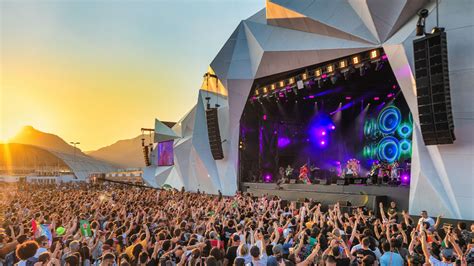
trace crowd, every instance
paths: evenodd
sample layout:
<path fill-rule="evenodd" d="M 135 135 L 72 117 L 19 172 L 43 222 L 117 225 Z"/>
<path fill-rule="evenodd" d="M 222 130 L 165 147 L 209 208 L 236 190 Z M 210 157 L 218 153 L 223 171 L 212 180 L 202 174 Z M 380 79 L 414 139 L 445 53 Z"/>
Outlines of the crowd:
<path fill-rule="evenodd" d="M 275 197 L 259 197 L 238 193 L 234 197 L 170 190 L 160 190 L 112 185 L 91 186 L 86 184 L 73 186 L 44 186 L 26 185 L 21 187 L 0 185 L 0 265 L 69 265 L 73 266 L 106 265 L 190 265 L 194 266 L 249 265 L 338 265 L 469 265 L 474 263 L 474 247 L 473 243 L 474 227 L 461 222 L 455 225 L 441 224 L 441 218 L 433 219 L 425 212 L 416 220 L 392 203 L 385 207 L 381 204 L 376 216 L 373 210 L 354 208 L 351 213 L 343 213 L 338 204 L 328 207 L 308 200 L 301 203 L 284 201 Z"/>

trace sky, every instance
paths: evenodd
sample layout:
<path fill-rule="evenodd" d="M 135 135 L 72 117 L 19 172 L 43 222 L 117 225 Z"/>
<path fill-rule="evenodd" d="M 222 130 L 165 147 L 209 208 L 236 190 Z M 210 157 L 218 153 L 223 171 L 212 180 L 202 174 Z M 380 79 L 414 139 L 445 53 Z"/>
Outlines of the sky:
<path fill-rule="evenodd" d="M 68 142 L 73 141 L 80 142 L 79 148 L 85 151 L 97 149 L 120 140 L 139 136 L 141 127 L 153 127 L 155 118 L 165 121 L 178 121 L 196 102 L 203 75 L 210 63 L 241 20 L 245 19 L 264 7 L 266 0 L 127 0 L 58 0 L 54 1 L 38 0 L 0 0 L 0 141 L 10 138 L 25 125 L 30 125 L 42 131 L 58 135 Z"/>

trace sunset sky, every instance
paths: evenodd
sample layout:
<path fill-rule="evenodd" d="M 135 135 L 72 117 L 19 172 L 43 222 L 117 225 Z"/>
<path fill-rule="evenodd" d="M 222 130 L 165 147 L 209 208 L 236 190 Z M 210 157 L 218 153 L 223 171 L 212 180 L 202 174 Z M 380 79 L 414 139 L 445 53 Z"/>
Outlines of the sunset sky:
<path fill-rule="evenodd" d="M 131 138 L 140 134 L 140 127 L 152 127 L 156 118 L 167 121 L 178 121 L 196 102 L 197 94 L 208 65 L 241 20 L 250 16 L 265 5 L 265 0 L 213 0 L 119 1 L 114 0 L 54 1 L 37 0 L 25 1 L 9 1 L 1 0 L 0 8 L 0 141 L 11 137 L 25 125 L 30 125 L 42 131 L 57 134 L 67 141 L 80 141 L 79 148 L 86 151 L 109 145 L 120 139 Z"/>

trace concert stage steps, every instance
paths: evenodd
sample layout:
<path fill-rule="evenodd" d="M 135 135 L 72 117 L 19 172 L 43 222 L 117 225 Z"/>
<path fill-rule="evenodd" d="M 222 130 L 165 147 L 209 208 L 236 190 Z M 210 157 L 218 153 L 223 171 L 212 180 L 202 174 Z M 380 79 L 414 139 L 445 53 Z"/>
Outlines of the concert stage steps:
<path fill-rule="evenodd" d="M 385 205 L 391 201 L 396 201 L 399 210 L 408 210 L 409 194 L 409 187 L 405 186 L 380 186 L 372 185 L 368 186 L 364 185 L 349 185 L 345 186 L 331 185 L 288 184 L 282 184 L 282 189 L 278 189 L 276 183 L 253 183 L 243 182 L 241 186 L 242 191 L 251 193 L 257 196 L 260 196 L 265 194 L 278 196 L 284 199 L 294 201 L 304 198 L 309 198 L 320 202 L 324 205 L 328 205 L 333 204 L 339 201 L 347 201 L 351 202 L 353 206 L 359 206 L 364 205 L 372 209 L 378 210 L 378 202 L 383 201 Z"/>

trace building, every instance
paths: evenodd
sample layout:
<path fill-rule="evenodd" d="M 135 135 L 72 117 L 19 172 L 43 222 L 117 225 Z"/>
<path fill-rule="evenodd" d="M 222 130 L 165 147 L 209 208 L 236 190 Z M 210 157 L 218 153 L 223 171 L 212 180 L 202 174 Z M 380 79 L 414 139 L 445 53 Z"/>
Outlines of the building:
<path fill-rule="evenodd" d="M 144 180 L 152 186 L 170 185 L 177 188 L 184 186 L 187 190 L 199 190 L 214 193 L 221 191 L 228 196 L 238 190 L 239 148 L 239 125 L 243 110 L 252 90 L 256 79 L 328 61 L 377 48 L 381 48 L 387 56 L 401 90 L 413 115 L 412 157 L 409 209 L 410 214 L 418 214 L 422 210 L 426 210 L 431 214 L 442 214 L 448 218 L 474 220 L 473 196 L 473 181 L 474 141 L 472 133 L 474 129 L 474 92 L 472 88 L 474 53 L 474 21 L 472 17 L 474 2 L 469 0 L 439 0 L 439 10 L 440 26 L 444 27 L 448 36 L 449 74 L 456 140 L 454 144 L 425 146 L 422 137 L 418 112 L 414 67 L 413 41 L 416 37 L 417 13 L 422 7 L 428 9 L 430 14 L 426 21 L 427 31 L 436 25 L 436 2 L 428 0 L 353 1 L 347 0 L 333 1 L 311 0 L 292 1 L 268 0 L 265 8 L 240 23 L 210 65 L 210 72 L 218 77 L 220 89 L 213 93 L 200 90 L 197 104 L 171 129 L 180 137 L 174 141 L 174 166 L 151 166 L 144 169 Z M 218 114 L 224 159 L 214 160 L 210 149 L 205 111 L 208 96 L 213 104 L 219 102 Z"/>

